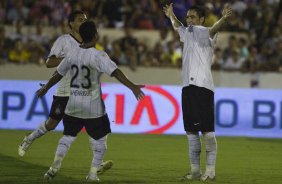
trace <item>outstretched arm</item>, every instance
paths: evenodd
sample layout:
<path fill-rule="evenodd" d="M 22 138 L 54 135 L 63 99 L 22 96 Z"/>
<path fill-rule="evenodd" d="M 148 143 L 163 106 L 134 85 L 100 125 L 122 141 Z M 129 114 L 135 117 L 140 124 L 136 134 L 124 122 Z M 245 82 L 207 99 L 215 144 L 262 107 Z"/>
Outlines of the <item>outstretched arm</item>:
<path fill-rule="evenodd" d="M 163 12 L 164 10 L 165 14 L 170 20 L 175 31 L 176 29 L 177 31 L 178 26 L 179 27 L 184 25 L 178 20 L 173 11 L 173 5 L 172 3 L 163 7 Z"/>
<path fill-rule="evenodd" d="M 56 71 L 49 80 L 46 85 L 43 85 L 36 93 L 38 97 L 42 97 L 43 96 L 47 93 L 50 88 L 60 81 L 63 76 L 61 75 Z"/>
<path fill-rule="evenodd" d="M 232 10 L 230 6 L 229 5 L 225 5 L 223 10 L 222 12 L 222 16 L 209 30 L 209 34 L 211 38 L 213 38 L 215 34 L 219 31 L 224 23 L 226 23 L 231 16 L 232 14 Z"/>
<path fill-rule="evenodd" d="M 145 96 L 143 92 L 140 88 L 146 87 L 143 85 L 136 85 L 129 80 L 123 73 L 120 69 L 117 69 L 110 75 L 116 78 L 118 80 L 123 84 L 129 88 L 134 94 L 137 100 L 139 100 L 143 98 Z"/>

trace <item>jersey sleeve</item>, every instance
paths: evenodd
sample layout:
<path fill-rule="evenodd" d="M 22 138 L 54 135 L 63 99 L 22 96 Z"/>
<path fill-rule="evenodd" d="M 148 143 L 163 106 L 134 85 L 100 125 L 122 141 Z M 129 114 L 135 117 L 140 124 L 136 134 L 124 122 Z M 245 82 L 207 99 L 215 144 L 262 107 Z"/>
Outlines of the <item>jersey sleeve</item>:
<path fill-rule="evenodd" d="M 185 41 L 185 35 L 187 27 L 181 26 L 179 26 L 177 30 L 179 34 L 180 38 L 180 41 L 183 42 Z"/>
<path fill-rule="evenodd" d="M 61 62 L 57 68 L 57 71 L 60 75 L 65 76 L 69 69 L 69 65 L 68 60 L 67 58 L 64 58 Z"/>
<path fill-rule="evenodd" d="M 218 34 L 219 33 L 216 33 L 213 38 L 210 38 L 213 49 L 214 48 L 217 42 Z"/>
<path fill-rule="evenodd" d="M 203 39 L 208 39 L 210 38 L 209 33 L 209 29 L 207 27 L 199 26 L 193 26 L 193 30 L 194 30 L 198 38 Z"/>
<path fill-rule="evenodd" d="M 65 56 L 63 50 L 64 47 L 66 43 L 65 44 L 65 40 L 63 36 L 60 36 L 54 43 L 48 56 L 48 57 L 55 56 L 58 58 L 59 57 L 63 57 Z"/>
<path fill-rule="evenodd" d="M 213 38 L 210 37 L 209 32 L 209 28 L 207 27 L 199 26 L 195 26 L 195 31 L 197 32 L 198 38 L 198 39 L 202 40 L 200 39 L 205 40 L 209 40 L 211 46 L 214 47 L 216 43 L 217 39 L 217 37 L 218 33 L 216 33 L 213 37 Z"/>
<path fill-rule="evenodd" d="M 114 70 L 115 71 L 118 68 L 116 64 L 111 60 L 107 53 L 103 51 L 99 51 L 98 55 L 95 58 L 96 61 L 94 62 L 92 62 L 92 67 L 94 67 L 100 72 L 102 72 L 108 74 L 110 76 Z"/>

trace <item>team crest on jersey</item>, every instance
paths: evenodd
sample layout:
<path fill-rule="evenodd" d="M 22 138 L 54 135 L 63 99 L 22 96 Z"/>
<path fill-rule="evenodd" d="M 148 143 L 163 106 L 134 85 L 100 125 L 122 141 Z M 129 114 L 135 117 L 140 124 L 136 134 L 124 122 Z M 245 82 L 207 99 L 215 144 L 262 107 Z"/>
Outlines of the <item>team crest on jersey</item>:
<path fill-rule="evenodd" d="M 58 106 L 55 110 L 55 114 L 59 115 L 60 114 L 61 114 L 60 106 Z"/>

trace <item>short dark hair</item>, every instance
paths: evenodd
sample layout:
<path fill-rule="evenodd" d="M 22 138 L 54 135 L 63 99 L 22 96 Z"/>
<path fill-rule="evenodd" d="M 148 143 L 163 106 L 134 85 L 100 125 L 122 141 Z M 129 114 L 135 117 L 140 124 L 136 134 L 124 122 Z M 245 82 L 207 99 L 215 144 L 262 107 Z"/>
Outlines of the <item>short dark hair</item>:
<path fill-rule="evenodd" d="M 192 6 L 188 9 L 190 10 L 192 10 L 196 11 L 196 12 L 199 17 L 200 18 L 204 17 L 205 19 L 206 15 L 206 12 L 204 8 L 200 6 L 196 5 Z"/>
<path fill-rule="evenodd" d="M 95 23 L 92 21 L 87 21 L 83 23 L 82 23 L 80 27 L 79 28 L 79 32 L 82 39 L 84 43 L 88 43 L 92 41 L 95 36 L 97 36 L 98 33 L 97 30 Z"/>
<path fill-rule="evenodd" d="M 86 14 L 82 11 L 78 10 L 74 11 L 68 16 L 68 24 L 71 29 L 70 21 L 71 22 L 73 22 L 75 19 L 77 15 L 81 15 Z"/>

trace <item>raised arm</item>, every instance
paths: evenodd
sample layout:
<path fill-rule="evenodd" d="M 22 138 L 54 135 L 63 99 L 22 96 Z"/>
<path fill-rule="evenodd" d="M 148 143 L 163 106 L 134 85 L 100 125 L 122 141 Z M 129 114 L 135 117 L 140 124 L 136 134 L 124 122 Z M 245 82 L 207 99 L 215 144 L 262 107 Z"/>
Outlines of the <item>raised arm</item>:
<path fill-rule="evenodd" d="M 211 38 L 213 38 L 215 34 L 219 31 L 224 23 L 226 23 L 231 16 L 232 14 L 232 10 L 230 6 L 229 5 L 225 5 L 223 10 L 222 12 L 222 16 L 209 30 L 209 34 Z"/>
<path fill-rule="evenodd" d="M 50 88 L 60 81 L 63 76 L 61 75 L 56 71 L 49 80 L 46 85 L 43 85 L 36 93 L 38 97 L 42 97 L 43 96 L 47 93 Z"/>
<path fill-rule="evenodd" d="M 139 100 L 143 98 L 145 96 L 143 92 L 140 88 L 142 88 L 145 86 L 143 85 L 136 85 L 129 80 L 123 73 L 120 69 L 117 69 L 110 75 L 114 77 L 119 81 L 130 89 L 131 89 L 135 96 L 137 100 Z"/>
<path fill-rule="evenodd" d="M 165 14 L 170 20 L 175 31 L 176 29 L 177 31 L 178 26 L 179 27 L 184 25 L 178 20 L 173 11 L 173 5 L 172 3 L 163 7 L 163 10 Z"/>

